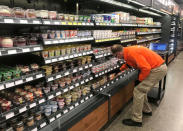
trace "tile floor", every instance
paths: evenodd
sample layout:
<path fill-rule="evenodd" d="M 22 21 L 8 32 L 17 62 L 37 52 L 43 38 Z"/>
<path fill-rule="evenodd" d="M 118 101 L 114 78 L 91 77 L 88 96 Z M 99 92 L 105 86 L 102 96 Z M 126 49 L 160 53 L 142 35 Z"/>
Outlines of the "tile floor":
<path fill-rule="evenodd" d="M 121 113 L 110 125 L 105 131 L 183 131 L 183 52 L 181 52 L 176 58 L 168 67 L 168 71 L 166 89 L 165 95 L 162 101 L 159 106 L 159 107 L 152 105 L 153 111 L 153 116 L 149 117 L 143 117 L 143 127 L 131 127 L 123 125 L 121 121 L 126 118 L 130 118 L 131 107 L 131 103 L 126 107 L 125 108 Z"/>

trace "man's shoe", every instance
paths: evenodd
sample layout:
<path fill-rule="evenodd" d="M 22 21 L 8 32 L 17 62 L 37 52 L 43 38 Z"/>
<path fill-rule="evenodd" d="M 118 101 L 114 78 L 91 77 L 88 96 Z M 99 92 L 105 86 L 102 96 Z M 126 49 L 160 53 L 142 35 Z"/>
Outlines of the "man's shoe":
<path fill-rule="evenodd" d="M 142 122 L 136 122 L 130 119 L 125 119 L 121 122 L 125 125 L 130 126 L 135 126 L 142 127 Z"/>
<path fill-rule="evenodd" d="M 150 116 L 152 116 L 152 112 L 147 113 L 149 112 L 143 112 L 143 115 Z"/>

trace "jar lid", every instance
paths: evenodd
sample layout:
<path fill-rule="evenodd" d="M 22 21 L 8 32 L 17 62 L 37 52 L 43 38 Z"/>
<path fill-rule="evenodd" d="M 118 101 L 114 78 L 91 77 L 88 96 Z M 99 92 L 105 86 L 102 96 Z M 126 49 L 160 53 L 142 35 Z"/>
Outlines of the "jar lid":
<path fill-rule="evenodd" d="M 21 121 L 17 123 L 16 126 L 16 127 L 20 127 L 23 126 L 23 122 Z"/>

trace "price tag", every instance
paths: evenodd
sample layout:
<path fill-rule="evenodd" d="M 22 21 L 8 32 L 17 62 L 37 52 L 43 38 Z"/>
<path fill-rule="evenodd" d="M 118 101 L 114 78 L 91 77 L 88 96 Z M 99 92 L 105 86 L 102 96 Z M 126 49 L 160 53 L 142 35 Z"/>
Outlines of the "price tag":
<path fill-rule="evenodd" d="M 88 100 L 90 98 L 86 97 L 85 100 Z"/>
<path fill-rule="evenodd" d="M 85 68 L 88 68 L 88 65 L 86 65 Z"/>
<path fill-rule="evenodd" d="M 64 60 L 64 57 L 60 57 L 59 60 L 60 61 Z"/>
<path fill-rule="evenodd" d="M 110 84 L 107 84 L 108 87 Z"/>
<path fill-rule="evenodd" d="M 86 25 L 86 23 L 82 22 L 82 25 Z"/>
<path fill-rule="evenodd" d="M 56 21 L 53 23 L 56 25 L 60 25 L 60 22 Z"/>
<path fill-rule="evenodd" d="M 65 114 L 69 111 L 67 109 L 62 112 Z"/>
<path fill-rule="evenodd" d="M 104 73 L 105 72 L 102 72 L 102 76 Z"/>
<path fill-rule="evenodd" d="M 114 82 L 115 81 L 110 82 L 113 84 Z"/>
<path fill-rule="evenodd" d="M 33 79 L 33 77 L 28 77 L 27 79 L 26 77 L 26 82 L 32 81 Z"/>
<path fill-rule="evenodd" d="M 40 24 L 40 21 L 34 20 L 33 19 L 33 24 Z"/>
<path fill-rule="evenodd" d="M 16 54 L 18 52 L 15 50 L 8 50 L 8 54 Z"/>
<path fill-rule="evenodd" d="M 69 72 L 65 72 L 65 76 L 69 75 Z"/>
<path fill-rule="evenodd" d="M 68 22 L 68 25 L 73 25 L 73 23 L 72 22 Z"/>
<path fill-rule="evenodd" d="M 90 94 L 90 97 L 93 97 L 93 94 Z"/>
<path fill-rule="evenodd" d="M 74 88 L 74 86 L 72 86 L 71 85 L 70 90 Z"/>
<path fill-rule="evenodd" d="M 52 59 L 52 62 L 57 62 L 57 59 Z"/>
<path fill-rule="evenodd" d="M 50 121 L 49 119 L 50 123 L 54 121 L 55 119 L 55 117 L 51 118 Z"/>
<path fill-rule="evenodd" d="M 37 75 L 36 76 L 37 79 L 43 77 L 43 75 L 41 74 Z"/>
<path fill-rule="evenodd" d="M 53 43 L 56 44 L 60 42 L 58 40 L 54 40 Z"/>
<path fill-rule="evenodd" d="M 61 113 L 60 113 L 56 115 L 56 119 L 57 118 L 61 117 Z"/>
<path fill-rule="evenodd" d="M 87 55 L 85 51 L 83 54 L 83 55 Z"/>
<path fill-rule="evenodd" d="M 14 23 L 14 20 L 12 19 L 4 19 L 4 23 Z"/>
<path fill-rule="evenodd" d="M 80 56 L 82 56 L 81 52 L 79 55 Z"/>
<path fill-rule="evenodd" d="M 73 22 L 73 25 L 77 25 L 77 22 Z"/>
<path fill-rule="evenodd" d="M 101 74 L 103 73 L 99 73 L 99 76 L 103 75 Z"/>
<path fill-rule="evenodd" d="M 109 71 L 105 70 L 105 74 L 106 73 Z"/>
<path fill-rule="evenodd" d="M 70 58 L 73 58 L 75 56 L 71 55 L 70 54 Z"/>
<path fill-rule="evenodd" d="M 23 80 L 17 80 L 19 81 L 15 81 L 15 85 L 18 85 L 23 83 Z"/>
<path fill-rule="evenodd" d="M 71 110 L 75 107 L 72 106 L 68 108 L 70 109 Z"/>
<path fill-rule="evenodd" d="M 77 107 L 79 104 L 80 103 L 75 103 L 75 107 Z"/>
<path fill-rule="evenodd" d="M 44 101 L 45 103 L 45 99 L 41 99 L 40 101 L 39 99 L 39 104 L 43 103 Z"/>
<path fill-rule="evenodd" d="M 41 124 L 40 127 L 41 128 L 45 127 L 46 126 L 46 122 L 45 122 Z"/>
<path fill-rule="evenodd" d="M 83 70 L 83 67 L 80 67 L 79 69 L 80 71 Z"/>
<path fill-rule="evenodd" d="M 88 79 L 84 80 L 87 82 L 90 80 Z"/>
<path fill-rule="evenodd" d="M 105 89 L 106 87 L 107 86 L 102 87 Z"/>
<path fill-rule="evenodd" d="M 65 43 L 65 40 L 59 40 L 59 43 Z"/>
<path fill-rule="evenodd" d="M 3 90 L 5 88 L 4 85 L 0 85 L 0 90 Z"/>
<path fill-rule="evenodd" d="M 77 72 L 77 69 L 75 69 L 74 68 L 73 73 Z"/>
<path fill-rule="evenodd" d="M 69 59 L 69 57 L 67 56 L 63 57 L 66 59 Z"/>
<path fill-rule="evenodd" d="M 32 108 L 36 106 L 36 103 L 33 103 L 28 106 L 31 108 Z"/>
<path fill-rule="evenodd" d="M 49 100 L 55 97 L 53 96 L 55 95 L 52 95 L 48 96 L 48 98 Z"/>
<path fill-rule="evenodd" d="M 6 114 L 5 118 L 6 116 L 6 120 L 11 118 L 14 117 L 14 112 L 12 112 L 7 114 Z"/>
<path fill-rule="evenodd" d="M 81 84 L 84 84 L 84 81 L 81 81 Z"/>
<path fill-rule="evenodd" d="M 21 52 L 30 52 L 30 48 L 25 48 L 21 50 L 23 51 Z"/>
<path fill-rule="evenodd" d="M 104 89 L 100 88 L 100 92 L 101 91 Z"/>
<path fill-rule="evenodd" d="M 46 60 L 45 62 L 46 64 L 51 63 L 51 60 Z"/>
<path fill-rule="evenodd" d="M 98 74 L 94 76 L 97 77 L 98 77 L 98 75 Z"/>
<path fill-rule="evenodd" d="M 6 88 L 9 88 L 14 86 L 14 82 L 12 82 L 4 84 L 6 85 Z"/>
<path fill-rule="evenodd" d="M 56 79 L 61 78 L 61 75 L 57 75 L 56 78 Z"/>
<path fill-rule="evenodd" d="M 82 103 L 85 101 L 82 99 L 81 102 Z"/>
<path fill-rule="evenodd" d="M 92 64 L 90 64 L 89 67 L 92 67 Z"/>
<path fill-rule="evenodd" d="M 78 57 L 78 54 L 74 54 L 74 57 Z"/>
<path fill-rule="evenodd" d="M 51 24 L 50 21 L 44 21 L 44 24 Z"/>
<path fill-rule="evenodd" d="M 62 25 L 66 25 L 66 22 L 61 22 Z"/>
<path fill-rule="evenodd" d="M 28 22 L 27 20 L 20 20 L 20 23 L 25 24 L 29 23 Z"/>
<path fill-rule="evenodd" d="M 78 87 L 79 85 L 79 83 L 76 83 L 75 86 Z"/>
<path fill-rule="evenodd" d="M 44 41 L 44 44 L 47 45 L 52 44 L 52 41 Z"/>
<path fill-rule="evenodd" d="M 93 77 L 90 77 L 90 80 L 93 80 Z"/>
<path fill-rule="evenodd" d="M 24 107 L 20 109 L 19 108 L 19 113 L 25 112 L 27 110 L 26 106 Z"/>
<path fill-rule="evenodd" d="M 120 80 L 118 79 L 117 77 L 116 81 Z"/>
<path fill-rule="evenodd" d="M 60 90 L 59 92 L 56 93 L 56 96 L 62 95 L 61 94 Z"/>
<path fill-rule="evenodd" d="M 64 92 L 64 93 L 68 91 L 68 88 L 67 88 L 63 90 Z"/>
<path fill-rule="evenodd" d="M 80 22 L 78 22 L 78 25 L 82 25 L 82 23 Z"/>
<path fill-rule="evenodd" d="M 41 47 L 36 47 L 32 50 L 37 51 L 41 50 Z"/>

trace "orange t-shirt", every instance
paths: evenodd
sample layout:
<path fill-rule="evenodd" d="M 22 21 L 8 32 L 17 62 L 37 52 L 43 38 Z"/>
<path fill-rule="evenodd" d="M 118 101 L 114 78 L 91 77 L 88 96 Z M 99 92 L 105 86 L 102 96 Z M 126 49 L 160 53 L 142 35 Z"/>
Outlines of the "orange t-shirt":
<path fill-rule="evenodd" d="M 123 50 L 124 56 L 124 60 L 127 62 L 119 69 L 122 71 L 127 68 L 127 65 L 132 66 L 132 67 L 140 70 L 139 79 L 139 81 L 141 81 L 145 79 L 149 74 L 151 70 L 152 69 L 153 69 L 160 66 L 161 65 L 165 62 L 158 54 L 151 50 L 145 47 L 141 46 L 131 46 L 127 47 L 124 47 Z"/>

